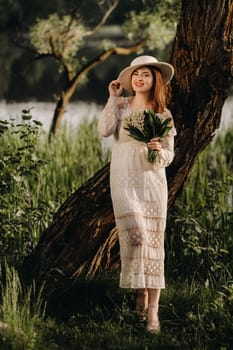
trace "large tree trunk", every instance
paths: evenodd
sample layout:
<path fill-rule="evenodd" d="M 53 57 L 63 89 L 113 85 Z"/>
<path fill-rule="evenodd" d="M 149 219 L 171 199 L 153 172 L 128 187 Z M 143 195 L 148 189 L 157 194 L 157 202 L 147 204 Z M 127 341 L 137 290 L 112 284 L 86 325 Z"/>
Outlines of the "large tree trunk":
<path fill-rule="evenodd" d="M 233 8 L 232 1 L 226 0 L 198 0 L 194 2 L 190 0 L 183 0 L 182 13 L 170 59 L 175 68 L 175 77 L 172 84 L 173 95 L 171 106 L 178 132 L 175 144 L 175 159 L 167 171 L 169 187 L 169 207 L 173 204 L 197 158 L 200 153 L 211 141 L 215 131 L 219 126 L 222 107 L 227 95 L 232 75 L 232 22 Z M 119 267 L 119 251 L 117 235 L 115 227 L 109 188 L 109 165 L 107 165 L 71 196 L 61 207 L 56 214 L 50 226 L 43 233 L 36 249 L 24 265 L 39 279 L 44 279 L 52 285 L 55 290 L 61 286 L 66 279 L 74 279 L 80 276 L 90 277 L 102 269 L 110 270 Z"/>
<path fill-rule="evenodd" d="M 174 42 L 170 59 L 175 69 L 175 78 L 172 83 L 173 91 L 173 97 L 171 107 L 175 120 L 178 136 L 176 139 L 176 146 L 175 150 L 176 156 L 172 166 L 168 169 L 169 193 L 169 205 L 172 205 L 183 185 L 198 156 L 211 141 L 217 128 L 219 127 L 222 107 L 227 96 L 233 73 L 233 4 L 232 0 L 223 0 L 213 1 L 209 0 L 187 1 L 183 0 L 182 5 L 182 15 Z"/>

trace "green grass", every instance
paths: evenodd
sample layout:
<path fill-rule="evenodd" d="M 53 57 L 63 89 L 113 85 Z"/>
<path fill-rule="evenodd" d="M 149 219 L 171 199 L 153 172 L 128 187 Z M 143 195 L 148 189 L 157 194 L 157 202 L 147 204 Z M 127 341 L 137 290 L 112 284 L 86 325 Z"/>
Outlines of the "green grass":
<path fill-rule="evenodd" d="M 41 295 L 42 289 L 38 292 L 36 290 L 36 286 L 34 282 L 27 289 L 23 288 L 21 281 L 17 272 L 14 268 L 10 268 L 7 264 L 4 267 L 4 271 L 1 272 L 2 290 L 2 294 L 1 298 L 2 302 L 0 306 L 0 318 L 3 326 L 5 325 L 4 329 L 0 329 L 0 334 L 2 334 L 4 347 L 8 342 L 11 349 L 17 350 L 32 349 L 37 349 L 42 337 L 42 330 L 40 326 L 40 323 L 43 319 L 45 315 L 45 306 L 42 301 Z"/>
<path fill-rule="evenodd" d="M 122 350 L 131 349 L 186 349 L 201 350 L 230 349 L 233 338 L 233 302 L 232 285 L 220 290 L 211 290 L 201 287 L 190 288 L 188 282 L 169 284 L 166 290 L 162 292 L 160 307 L 161 333 L 156 335 L 145 332 L 145 324 L 137 319 L 133 311 L 133 297 L 132 292 L 128 291 L 123 296 L 121 291 L 115 290 L 115 300 L 118 304 L 109 308 L 104 304 L 93 304 L 89 298 L 89 306 L 74 314 L 64 321 L 60 321 L 50 318 L 41 321 L 42 333 L 42 338 L 35 349 L 59 349 L 71 349 L 75 350 L 80 349 Z"/>
<path fill-rule="evenodd" d="M 56 312 L 44 313 L 43 302 L 40 293 L 35 293 L 34 284 L 25 289 L 21 283 L 17 271 L 24 258 L 37 244 L 41 231 L 48 225 L 53 215 L 65 199 L 89 178 L 109 160 L 109 152 L 102 152 L 101 142 L 96 129 L 96 120 L 90 123 L 84 121 L 78 130 L 64 130 L 48 145 L 47 136 L 41 133 L 39 122 L 34 122 L 30 111 L 24 111 L 22 122 L 16 125 L 15 121 L 0 123 L 1 142 L 0 157 L 0 183 L 1 197 L 0 220 L 1 225 L 0 238 L 0 261 L 6 260 L 7 264 L 2 266 L 1 287 L 0 322 L 7 324 L 7 332 L 0 334 L 0 350 L 36 349 L 40 350 L 71 349 L 136 349 L 141 350 L 156 349 L 229 350 L 233 341 L 233 205 L 232 201 L 233 181 L 232 171 L 233 137 L 233 130 L 217 137 L 201 155 L 174 207 L 169 211 L 166 238 L 166 270 L 167 288 L 162 293 L 160 306 L 161 334 L 152 335 L 145 332 L 145 325 L 134 316 L 134 292 L 122 290 L 118 287 L 118 272 L 108 276 L 99 276 L 97 280 L 80 282 L 75 292 L 58 301 L 55 307 Z"/>

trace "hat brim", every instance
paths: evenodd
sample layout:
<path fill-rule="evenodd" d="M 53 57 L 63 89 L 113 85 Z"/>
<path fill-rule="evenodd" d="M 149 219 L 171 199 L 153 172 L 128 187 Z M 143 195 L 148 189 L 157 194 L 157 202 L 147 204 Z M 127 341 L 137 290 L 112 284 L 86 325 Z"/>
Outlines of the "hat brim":
<path fill-rule="evenodd" d="M 133 72 L 134 71 L 140 67 L 147 67 L 149 66 L 157 68 L 161 73 L 163 80 L 165 84 L 168 84 L 172 78 L 174 74 L 174 70 L 173 66 L 168 63 L 159 62 L 157 63 L 143 64 L 133 65 L 135 66 L 130 66 L 122 70 L 119 75 L 118 78 L 123 88 L 129 91 L 132 91 L 131 81 L 131 77 Z"/>

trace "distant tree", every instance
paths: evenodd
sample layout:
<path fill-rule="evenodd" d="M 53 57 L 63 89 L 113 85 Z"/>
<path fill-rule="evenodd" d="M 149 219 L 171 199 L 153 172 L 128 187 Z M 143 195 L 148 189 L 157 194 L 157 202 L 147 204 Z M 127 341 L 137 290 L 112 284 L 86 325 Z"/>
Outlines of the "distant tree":
<path fill-rule="evenodd" d="M 173 113 L 178 133 L 175 144 L 175 159 L 167 171 L 169 188 L 169 207 L 174 203 L 199 155 L 211 141 L 220 123 L 222 106 L 228 94 L 233 75 L 233 47 L 232 43 L 233 31 L 233 2 L 228 0 L 198 0 L 194 2 L 190 0 L 182 0 L 182 13 L 173 45 L 170 60 L 175 68 L 175 76 L 172 82 L 173 95 L 170 107 Z M 111 202 L 109 184 L 109 164 L 69 197 L 56 213 L 50 226 L 43 232 L 39 244 L 25 263 L 25 271 L 30 272 L 39 280 L 47 280 L 50 291 L 61 291 L 67 280 L 74 282 L 79 276 L 92 277 L 97 271 L 114 269 L 119 267 L 119 250 L 117 234 Z"/>
<path fill-rule="evenodd" d="M 78 8 L 70 14 L 61 15 L 57 14 L 51 14 L 47 19 L 38 19 L 36 23 L 31 27 L 29 35 L 31 43 L 38 54 L 37 58 L 52 57 L 59 63 L 59 69 L 65 76 L 66 84 L 61 88 L 61 92 L 57 102 L 50 130 L 50 138 L 60 127 L 62 118 L 66 107 L 77 87 L 85 78 L 88 72 L 100 63 L 104 61 L 110 56 L 114 54 L 125 55 L 142 50 L 143 46 L 146 46 L 153 50 L 155 46 L 162 48 L 171 40 L 175 33 L 175 29 L 179 8 L 180 0 L 175 0 L 157 1 L 157 7 L 153 6 L 153 12 L 150 7 L 145 7 L 148 1 L 144 1 L 145 9 L 137 14 L 134 10 L 128 15 L 128 19 L 123 26 L 123 28 L 128 37 L 128 45 L 123 47 L 118 46 L 107 37 L 102 40 L 94 58 L 84 56 L 81 51 L 87 44 L 86 40 L 100 31 L 118 5 L 120 0 L 113 0 L 109 1 L 97 1 L 97 5 L 102 8 L 102 16 L 97 23 L 92 23 L 92 27 L 87 24 L 90 20 L 81 16 Z M 170 4 L 170 8 L 165 7 Z"/>

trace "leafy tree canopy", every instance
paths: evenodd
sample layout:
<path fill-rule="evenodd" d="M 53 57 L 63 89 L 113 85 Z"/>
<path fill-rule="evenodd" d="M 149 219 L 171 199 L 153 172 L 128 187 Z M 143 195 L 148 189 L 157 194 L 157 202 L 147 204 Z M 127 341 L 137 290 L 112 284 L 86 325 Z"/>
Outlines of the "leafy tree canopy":
<path fill-rule="evenodd" d="M 30 29 L 30 37 L 31 43 L 38 53 L 42 55 L 52 55 L 62 63 L 63 68 L 66 67 L 72 75 L 81 66 L 81 61 L 85 62 L 84 56 L 78 62 L 77 53 L 86 43 L 84 39 L 96 33 L 105 24 L 104 17 L 110 10 L 114 13 L 115 7 L 121 4 L 117 1 L 99 1 L 85 2 L 81 1 L 78 7 L 71 14 L 60 14 L 56 13 L 50 14 L 46 19 L 37 19 L 36 24 L 32 25 Z M 164 49 L 174 36 L 180 9 L 180 0 L 170 0 L 153 2 L 144 0 L 140 2 L 141 6 L 136 9 L 129 12 L 125 12 L 125 21 L 122 27 L 121 35 L 127 37 L 129 41 L 137 41 L 146 40 L 147 46 L 150 50 L 157 48 Z M 103 36 L 98 49 L 108 49 L 117 45 L 111 39 Z M 102 20 L 98 16 L 91 16 L 87 15 L 91 3 L 95 4 L 102 16 Z M 132 0 L 127 2 L 131 6 L 136 2 Z M 106 17 L 106 21 L 110 18 Z"/>
<path fill-rule="evenodd" d="M 52 73 L 52 80 L 63 79 L 56 76 L 57 67 L 51 60 L 41 61 L 36 60 L 34 65 L 28 66 L 28 62 L 39 56 L 52 56 L 59 64 L 59 70 L 69 74 L 70 79 L 91 59 L 99 55 L 102 51 L 110 49 L 116 46 L 127 46 L 143 39 L 147 39 L 147 52 L 151 50 L 154 52 L 156 46 L 156 54 L 159 58 L 164 55 L 163 50 L 167 52 L 168 44 L 174 35 L 180 9 L 181 0 L 133 0 L 119 1 L 115 9 L 106 20 L 104 28 L 100 26 L 96 32 L 95 29 L 103 19 L 107 10 L 116 0 L 78 0 L 33 0 L 33 6 L 31 0 L 0 0 L 0 34 L 4 35 L 4 40 L 0 37 L 2 48 L 0 56 L 0 61 L 5 80 L 5 87 L 0 89 L 0 96 L 9 99 L 13 96 L 18 99 L 18 95 L 22 97 L 22 84 L 30 86 L 29 90 L 25 85 L 23 97 L 35 94 L 36 86 L 46 85 L 41 81 L 46 65 Z M 29 43 L 25 46 L 33 49 L 34 55 L 11 44 L 17 39 L 18 44 Z M 45 93 L 43 89 L 42 98 L 48 97 L 51 92 L 50 88 Z M 35 69 L 41 72 L 39 79 Z M 9 67 L 9 54 L 12 59 Z M 106 75 L 102 72 L 100 80 Z M 34 79 L 32 85 L 31 82 L 32 75 Z M 31 84 L 34 88 L 34 92 L 32 91 Z M 16 54 L 10 52 L 15 50 Z M 104 69 L 108 69 L 108 64 Z"/>
<path fill-rule="evenodd" d="M 47 19 L 37 20 L 37 22 L 31 29 L 30 34 L 30 38 L 31 42 L 39 54 L 46 55 L 53 55 L 56 59 L 61 59 L 67 63 L 72 65 L 73 69 L 77 68 L 78 62 L 76 58 L 76 53 L 83 44 L 83 38 L 85 31 L 84 26 L 77 20 L 68 15 L 61 16 L 60 18 L 57 13 L 50 15 Z"/>

